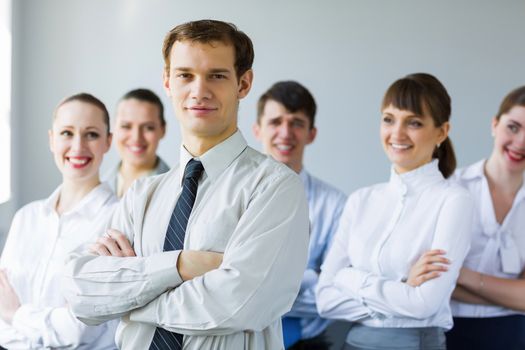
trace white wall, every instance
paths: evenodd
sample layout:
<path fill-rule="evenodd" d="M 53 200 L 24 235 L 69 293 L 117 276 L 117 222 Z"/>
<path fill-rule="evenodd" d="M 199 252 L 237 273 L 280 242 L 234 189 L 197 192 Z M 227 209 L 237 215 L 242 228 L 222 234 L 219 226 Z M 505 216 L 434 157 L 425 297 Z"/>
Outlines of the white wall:
<path fill-rule="evenodd" d="M 91 92 L 102 99 L 113 112 L 117 100 L 127 90 L 141 86 L 151 88 L 162 96 L 167 108 L 168 133 L 160 148 L 160 154 L 171 164 L 178 162 L 179 131 L 170 105 L 161 88 L 162 57 L 161 47 L 164 34 L 175 25 L 192 19 L 213 18 L 233 22 L 251 37 L 255 45 L 255 82 L 251 93 L 240 105 L 240 127 L 250 144 L 258 146 L 251 134 L 257 97 L 276 80 L 296 79 L 311 89 L 318 102 L 318 140 L 307 149 L 306 166 L 312 172 L 349 193 L 358 187 L 387 179 L 389 165 L 382 152 L 378 137 L 379 106 L 382 95 L 389 84 L 404 75 L 419 71 L 431 72 L 442 80 L 453 98 L 452 139 L 456 146 L 460 166 L 488 155 L 491 148 L 489 122 L 503 96 L 512 88 L 525 84 L 523 29 L 525 2 L 521 0 L 454 0 L 432 1 L 410 0 L 341 0 L 337 1 L 295 0 L 250 1 L 98 0 L 14 0 L 13 140 L 15 175 L 14 201 L 0 210 L 0 232 L 8 226 L 13 209 L 32 200 L 45 197 L 59 184 L 60 178 L 48 149 L 47 134 L 53 108 L 62 97 L 81 91 Z M 117 158 L 113 151 L 104 162 L 104 169 Z"/>

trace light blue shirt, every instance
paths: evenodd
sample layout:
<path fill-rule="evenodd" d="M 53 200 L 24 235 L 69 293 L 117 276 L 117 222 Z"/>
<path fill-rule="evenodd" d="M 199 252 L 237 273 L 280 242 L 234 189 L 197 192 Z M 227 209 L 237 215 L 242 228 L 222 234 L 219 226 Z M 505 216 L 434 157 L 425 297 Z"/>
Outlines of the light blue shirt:
<path fill-rule="evenodd" d="M 307 197 L 309 210 L 310 231 L 309 252 L 307 267 L 304 273 L 299 294 L 290 312 L 284 316 L 300 317 L 302 340 L 317 336 L 325 330 L 330 321 L 320 317 L 317 311 L 315 296 L 315 291 L 320 271 L 320 267 L 323 262 L 333 236 L 337 229 L 340 216 L 344 208 L 347 197 L 343 192 L 324 182 L 312 176 L 304 168 L 299 175 L 304 185 Z"/>

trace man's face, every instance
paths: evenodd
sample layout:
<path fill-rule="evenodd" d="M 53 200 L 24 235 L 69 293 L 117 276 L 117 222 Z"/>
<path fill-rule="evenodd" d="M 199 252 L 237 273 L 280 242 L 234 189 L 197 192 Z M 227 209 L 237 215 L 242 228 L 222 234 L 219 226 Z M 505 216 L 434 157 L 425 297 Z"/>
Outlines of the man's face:
<path fill-rule="evenodd" d="M 303 155 L 305 146 L 313 142 L 317 132 L 316 128 L 311 128 L 310 119 L 301 111 L 293 113 L 289 112 L 282 104 L 273 100 L 268 100 L 265 105 L 260 121 L 254 125 L 253 130 L 256 138 L 262 143 L 265 153 L 269 154 L 275 159 L 285 164 L 295 171 L 300 172 L 302 168 Z"/>
<path fill-rule="evenodd" d="M 185 41 L 176 41 L 171 50 L 169 72 L 164 71 L 164 87 L 173 105 L 177 119 L 179 120 L 185 145 L 193 140 L 212 146 L 219 143 L 234 133 L 237 128 L 237 113 L 239 100 L 245 97 L 250 90 L 253 77 L 252 70 L 247 71 L 238 79 L 236 75 L 234 64 L 234 47 L 220 42 L 204 43 Z"/>

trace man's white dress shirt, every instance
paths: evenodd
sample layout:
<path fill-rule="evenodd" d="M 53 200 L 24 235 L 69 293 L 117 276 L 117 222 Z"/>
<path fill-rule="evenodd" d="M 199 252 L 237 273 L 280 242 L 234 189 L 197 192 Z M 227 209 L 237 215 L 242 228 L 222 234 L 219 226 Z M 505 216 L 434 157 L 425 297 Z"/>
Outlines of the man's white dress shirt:
<path fill-rule="evenodd" d="M 163 243 L 171 214 L 181 191 L 182 177 L 181 171 L 192 157 L 182 146 L 179 166 L 162 175 L 138 180 L 123 199 L 112 221 L 112 227 L 127 234 L 138 257 L 125 258 L 86 256 L 77 257 L 68 264 L 65 279 L 67 297 L 76 315 L 87 322 L 94 323 L 111 318 L 122 317 L 117 334 L 117 345 L 123 349 L 148 349 L 157 326 L 184 334 L 184 349 L 279 349 L 283 347 L 280 317 L 289 310 L 297 294 L 306 264 L 308 245 L 308 215 L 306 199 L 300 178 L 287 167 L 249 147 L 239 131 L 211 149 L 199 158 L 204 167 L 193 209 L 187 225 L 184 247 L 189 250 L 224 252 L 222 265 L 217 269 L 183 283 L 175 267 L 180 251 L 162 252 Z"/>
<path fill-rule="evenodd" d="M 323 265 L 317 289 L 317 303 L 321 316 L 359 322 L 370 327 L 440 327 L 449 329 L 453 326 L 449 302 L 463 260 L 469 248 L 473 209 L 473 202 L 468 192 L 459 186 L 446 181 L 438 169 L 437 159 L 417 169 L 400 175 L 392 168 L 390 181 L 358 190 L 349 197 L 331 248 Z M 429 249 L 443 249 L 450 260 L 449 270 L 436 279 L 430 280 L 418 287 L 412 287 L 404 282 L 412 265 Z"/>
<path fill-rule="evenodd" d="M 517 279 L 525 267 L 525 184 L 520 188 L 509 211 L 501 225 L 497 222 L 488 183 L 484 173 L 485 159 L 476 163 L 457 171 L 452 180 L 464 187 L 470 192 L 475 201 L 475 207 L 474 222 L 472 228 L 472 235 L 471 248 L 464 262 L 464 267 L 486 274 L 504 278 Z M 454 317 L 497 317 L 519 313 L 517 311 L 498 306 L 480 305 L 463 303 L 453 300 L 451 304 Z"/>
<path fill-rule="evenodd" d="M 20 300 L 21 306 L 16 312 L 11 325 L 0 320 L 0 346 L 10 349 L 47 349 L 51 348 L 80 349 L 115 349 L 114 336 L 117 323 L 111 322 L 95 327 L 88 327 L 74 317 L 61 293 L 61 276 L 67 256 L 77 250 L 84 250 L 87 244 L 95 241 L 106 228 L 117 203 L 117 199 L 107 184 L 103 183 L 92 190 L 71 210 L 59 216 L 56 212 L 55 207 L 61 191 L 60 186 L 48 199 L 33 202 L 23 207 L 15 214 L 0 262 L 0 266 L 8 271 L 8 277 Z"/>

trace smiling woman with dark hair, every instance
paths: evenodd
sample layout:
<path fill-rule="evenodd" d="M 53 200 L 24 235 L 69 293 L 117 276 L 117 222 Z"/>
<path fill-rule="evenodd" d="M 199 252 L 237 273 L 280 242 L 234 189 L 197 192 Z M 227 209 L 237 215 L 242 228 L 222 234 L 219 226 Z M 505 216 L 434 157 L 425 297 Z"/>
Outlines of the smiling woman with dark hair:
<path fill-rule="evenodd" d="M 449 137 L 450 97 L 441 83 L 432 75 L 420 73 L 410 75 L 395 82 L 388 89 L 383 100 L 380 134 L 384 150 L 392 165 L 389 182 L 360 189 L 350 196 L 341 217 L 339 227 L 321 270 L 317 292 L 317 305 L 321 316 L 355 322 L 348 333 L 345 349 L 445 349 L 445 330 L 452 328 L 452 317 L 449 302 L 461 264 L 467 252 L 470 239 L 469 230 L 473 208 L 472 199 L 466 190 L 445 180 L 455 169 L 454 152 Z M 433 274 L 441 274 L 440 278 L 418 285 L 417 273 L 411 273 L 412 264 L 416 270 L 422 254 L 429 260 L 451 261 L 448 270 L 436 264 Z M 445 257 L 437 255 L 446 251 Z"/>

